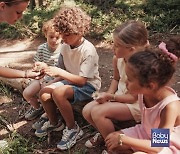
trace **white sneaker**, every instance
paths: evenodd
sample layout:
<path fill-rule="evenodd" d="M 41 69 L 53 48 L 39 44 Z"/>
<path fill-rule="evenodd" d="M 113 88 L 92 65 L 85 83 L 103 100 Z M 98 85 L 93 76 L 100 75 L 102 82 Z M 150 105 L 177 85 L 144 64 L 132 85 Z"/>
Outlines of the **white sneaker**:
<path fill-rule="evenodd" d="M 105 144 L 104 141 L 104 140 L 100 133 L 96 133 L 94 136 L 85 142 L 85 146 L 88 148 L 92 148 Z"/>
<path fill-rule="evenodd" d="M 57 144 L 57 148 L 61 150 L 65 150 L 69 149 L 76 144 L 77 139 L 80 139 L 82 137 L 83 133 L 83 132 L 77 124 L 75 121 L 76 127 L 76 129 L 70 129 L 70 130 L 66 127 L 63 131 L 63 135 L 61 141 Z"/>

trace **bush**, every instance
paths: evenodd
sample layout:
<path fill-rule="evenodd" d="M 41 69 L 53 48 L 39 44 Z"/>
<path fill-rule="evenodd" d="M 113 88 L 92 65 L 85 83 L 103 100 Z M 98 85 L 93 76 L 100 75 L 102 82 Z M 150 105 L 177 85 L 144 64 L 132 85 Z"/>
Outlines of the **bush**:
<path fill-rule="evenodd" d="M 92 16 L 92 26 L 89 35 L 91 37 L 102 40 L 111 40 L 111 34 L 114 28 L 118 25 L 127 20 L 131 19 L 135 19 L 135 20 L 139 19 L 143 21 L 147 26 L 147 27 L 150 32 L 179 33 L 180 31 L 180 16 L 179 11 L 180 9 L 179 0 L 169 0 L 165 1 L 161 0 L 158 1 L 154 0 L 147 0 L 149 1 L 141 0 L 125 0 L 127 1 L 121 0 L 76 0 L 75 2 Z M 59 8 L 61 2 L 54 1 L 48 3 L 45 7 L 41 8 L 37 8 L 32 11 L 28 10 L 25 14 L 23 20 L 13 26 L 9 26 L 6 24 L 0 24 L 0 29 L 4 29 L 0 33 L 0 37 L 11 38 L 15 38 L 28 36 L 34 36 L 41 35 L 41 31 L 42 23 L 46 20 L 50 19 Z"/>

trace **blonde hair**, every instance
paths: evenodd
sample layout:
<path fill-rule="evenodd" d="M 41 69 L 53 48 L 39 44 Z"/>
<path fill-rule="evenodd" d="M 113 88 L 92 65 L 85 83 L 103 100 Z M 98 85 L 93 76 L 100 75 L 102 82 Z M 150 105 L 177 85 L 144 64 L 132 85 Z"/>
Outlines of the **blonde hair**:
<path fill-rule="evenodd" d="M 147 30 L 142 22 L 133 20 L 130 20 L 122 24 L 115 29 L 113 33 L 113 38 L 117 43 L 117 45 L 128 47 L 139 47 L 146 46 L 148 42 L 148 34 Z"/>
<path fill-rule="evenodd" d="M 47 37 L 47 33 L 50 32 L 56 33 L 54 32 L 56 32 L 55 28 L 53 24 L 54 24 L 53 19 L 51 19 L 47 21 L 43 24 L 42 31 L 45 36 L 46 37 Z"/>

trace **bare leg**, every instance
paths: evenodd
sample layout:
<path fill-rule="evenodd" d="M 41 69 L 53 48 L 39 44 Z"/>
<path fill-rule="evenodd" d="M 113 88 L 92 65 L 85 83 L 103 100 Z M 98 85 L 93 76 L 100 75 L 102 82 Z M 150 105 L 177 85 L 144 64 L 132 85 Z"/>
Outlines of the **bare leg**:
<path fill-rule="evenodd" d="M 73 88 L 69 85 L 64 85 L 64 86 L 56 88 L 53 92 L 52 97 L 53 95 L 53 99 L 58 107 L 59 111 L 60 109 L 61 114 L 63 117 L 66 123 L 66 126 L 70 129 L 74 128 L 75 127 L 75 123 L 73 111 L 72 107 L 69 101 L 69 99 L 72 99 L 74 95 L 74 93 Z"/>
<path fill-rule="evenodd" d="M 47 86 L 41 89 L 40 92 L 40 100 L 42 104 L 45 111 L 46 112 L 50 122 L 52 125 L 56 125 L 58 122 L 57 114 L 56 113 L 56 109 L 57 107 L 53 101 L 52 97 L 52 93 L 55 88 L 56 87 L 53 87 L 50 85 L 51 86 Z"/>
<path fill-rule="evenodd" d="M 25 89 L 23 92 L 23 96 L 26 100 L 26 101 L 32 105 L 35 109 L 37 109 L 41 106 L 40 105 L 38 101 L 37 93 L 39 92 L 41 87 L 40 86 L 39 80 L 33 80 L 35 81 L 31 81 L 33 82 L 26 88 Z"/>
<path fill-rule="evenodd" d="M 110 102 L 112 103 L 105 103 L 98 106 L 95 106 L 92 110 L 91 115 L 94 122 L 99 131 L 103 137 L 104 139 L 108 136 L 107 135 L 115 131 L 114 124 L 112 123 L 112 119 L 122 121 L 130 120 L 134 118 L 133 117 L 129 109 L 126 104 L 120 103 L 114 103 Z"/>
<path fill-rule="evenodd" d="M 91 114 L 92 110 L 95 106 L 97 106 L 101 105 L 97 102 L 95 101 L 93 101 L 85 105 L 82 112 L 83 116 L 93 127 L 97 129 L 97 128 L 92 118 Z"/>

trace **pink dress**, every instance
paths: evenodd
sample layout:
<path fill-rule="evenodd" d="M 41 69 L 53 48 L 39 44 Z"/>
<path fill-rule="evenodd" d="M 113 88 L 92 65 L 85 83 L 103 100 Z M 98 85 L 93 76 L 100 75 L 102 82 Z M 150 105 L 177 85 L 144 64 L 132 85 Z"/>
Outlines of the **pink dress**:
<path fill-rule="evenodd" d="M 143 102 L 143 95 L 141 94 L 139 94 L 138 99 L 140 104 L 141 116 L 141 124 L 136 125 L 136 126 L 124 129 L 121 131 L 126 135 L 135 138 L 142 139 L 146 139 L 150 140 L 151 138 L 151 128 L 158 128 L 158 127 L 160 123 L 160 115 L 165 106 L 174 101 L 180 100 L 180 99 L 172 88 L 168 87 L 166 88 L 174 93 L 174 94 L 167 97 L 154 106 L 150 108 L 146 108 L 145 104 Z M 173 128 L 173 132 L 171 132 L 170 139 L 170 147 L 167 147 L 163 148 L 159 154 L 180 154 L 180 125 L 178 126 Z M 132 150 L 136 151 L 138 150 L 134 149 Z"/>

